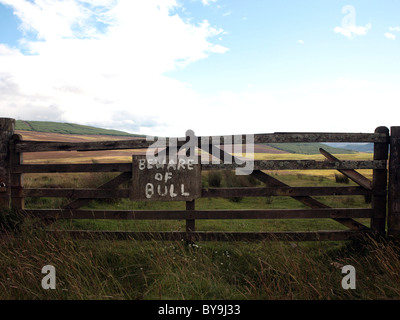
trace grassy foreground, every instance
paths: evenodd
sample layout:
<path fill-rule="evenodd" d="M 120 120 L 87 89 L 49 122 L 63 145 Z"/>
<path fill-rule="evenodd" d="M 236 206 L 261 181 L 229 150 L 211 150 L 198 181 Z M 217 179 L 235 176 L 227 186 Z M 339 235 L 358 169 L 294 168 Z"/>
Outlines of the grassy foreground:
<path fill-rule="evenodd" d="M 357 242 L 338 243 L 332 242 L 310 243 L 266 242 L 244 243 L 206 242 L 189 246 L 182 242 L 145 242 L 96 240 L 77 241 L 66 237 L 57 239 L 47 234 L 27 231 L 17 237 L 11 236 L 0 240 L 0 299 L 172 299 L 176 300 L 205 299 L 339 299 L 400 299 L 400 246 L 392 242 L 367 239 Z M 52 264 L 56 269 L 56 290 L 44 290 L 41 286 L 41 267 Z M 344 290 L 341 285 L 343 277 L 341 267 L 350 264 L 356 269 L 356 289 Z"/>

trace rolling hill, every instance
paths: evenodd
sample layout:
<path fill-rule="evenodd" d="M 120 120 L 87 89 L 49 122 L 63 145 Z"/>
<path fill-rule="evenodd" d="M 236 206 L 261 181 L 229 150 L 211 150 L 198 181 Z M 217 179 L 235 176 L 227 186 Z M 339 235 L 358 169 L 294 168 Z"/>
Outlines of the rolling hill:
<path fill-rule="evenodd" d="M 285 151 L 289 153 L 302 154 L 320 154 L 319 149 L 322 148 L 330 153 L 335 154 L 349 154 L 356 153 L 356 151 L 342 148 L 338 148 L 327 145 L 329 144 L 319 143 L 272 143 L 268 145 L 280 150 Z"/>
<path fill-rule="evenodd" d="M 30 131 L 51 133 L 66 134 L 94 135 L 99 135 L 122 136 L 129 136 L 138 137 L 143 135 L 132 134 L 120 131 L 100 128 L 88 126 L 69 123 L 50 122 L 44 121 L 30 121 L 16 120 L 16 130 Z"/>
<path fill-rule="evenodd" d="M 358 152 L 374 153 L 373 152 L 374 148 L 374 144 L 372 143 L 327 143 L 327 145 L 328 145 L 335 148 L 341 148 L 351 150 Z"/>
<path fill-rule="evenodd" d="M 144 137 L 143 135 L 135 134 L 131 134 L 126 132 L 76 124 L 70 123 L 65 123 L 42 121 L 32 121 L 16 120 L 16 130 L 23 131 L 32 140 L 48 140 L 47 136 L 41 137 L 40 133 L 57 134 L 56 140 L 75 140 L 80 141 L 79 136 L 83 138 L 87 136 L 89 137 L 100 136 L 103 141 L 107 136 L 120 139 L 124 137 L 134 138 L 135 137 Z M 255 146 L 255 153 L 283 153 L 306 154 L 319 154 L 319 149 L 323 148 L 327 151 L 333 154 L 349 154 L 359 152 L 370 152 L 370 145 L 357 146 L 358 144 L 351 145 L 312 143 L 272 143 L 270 144 L 259 144 Z M 55 139 L 54 135 L 51 139 Z"/>

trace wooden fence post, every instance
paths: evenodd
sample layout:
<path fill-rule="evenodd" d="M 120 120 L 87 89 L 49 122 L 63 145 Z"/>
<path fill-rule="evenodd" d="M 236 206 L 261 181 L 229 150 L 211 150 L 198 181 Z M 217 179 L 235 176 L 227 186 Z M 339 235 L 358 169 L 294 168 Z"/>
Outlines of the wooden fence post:
<path fill-rule="evenodd" d="M 400 236 L 400 126 L 391 127 L 390 143 L 389 171 L 388 201 L 388 236 Z"/>
<path fill-rule="evenodd" d="M 371 227 L 373 230 L 381 235 L 385 235 L 386 223 L 387 189 L 387 168 L 383 169 L 373 169 L 373 175 L 372 188 L 374 193 L 372 197 L 372 201 L 371 205 L 374 210 L 376 214 L 380 214 L 383 218 L 375 218 L 371 219 Z M 385 134 L 387 138 L 387 142 L 374 143 L 374 160 L 388 160 L 389 129 L 386 127 L 379 127 L 375 129 L 375 133 Z"/>
<path fill-rule="evenodd" d="M 11 197 L 11 208 L 18 210 L 25 210 L 25 202 L 23 194 L 23 173 L 10 173 Z M 17 142 L 22 140 L 22 135 L 14 134 L 11 140 L 10 147 L 10 163 L 11 167 L 17 166 L 23 164 L 23 153 L 16 152 L 15 147 Z"/>
<path fill-rule="evenodd" d="M 190 232 L 195 232 L 195 220 L 193 219 L 187 219 L 186 222 L 186 233 L 187 231 L 186 239 L 187 243 L 192 243 L 193 241 L 192 237 L 190 234 Z M 186 201 L 186 209 L 187 211 L 191 211 L 195 210 L 195 200 L 191 200 L 193 201 Z"/>
<path fill-rule="evenodd" d="M 9 209 L 10 207 L 11 190 L 10 185 L 10 179 L 9 160 L 10 152 L 9 148 L 11 139 L 14 133 L 15 127 L 15 120 L 10 118 L 0 118 L 0 210 L 5 209 Z"/>

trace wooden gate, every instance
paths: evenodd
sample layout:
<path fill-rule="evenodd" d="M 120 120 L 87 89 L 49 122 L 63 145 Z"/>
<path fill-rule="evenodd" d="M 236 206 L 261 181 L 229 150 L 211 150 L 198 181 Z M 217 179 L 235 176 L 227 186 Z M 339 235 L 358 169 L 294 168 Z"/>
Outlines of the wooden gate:
<path fill-rule="evenodd" d="M 182 210 L 86 210 L 81 208 L 94 199 L 111 198 L 128 198 L 135 199 L 132 195 L 138 173 L 132 162 L 123 163 L 63 164 L 23 164 L 23 154 L 33 152 L 64 151 L 81 151 L 135 149 L 151 147 L 152 143 L 144 139 L 116 141 L 81 142 L 61 142 L 25 141 L 18 135 L 14 134 L 15 120 L 4 118 L 0 120 L 0 137 L 1 141 L 0 160 L 0 208 L 10 208 L 21 211 L 27 215 L 47 220 L 64 219 L 125 219 L 148 220 L 186 220 L 186 231 L 150 231 L 134 232 L 77 230 L 63 231 L 79 238 L 95 238 L 99 236 L 115 239 L 130 239 L 187 240 L 191 241 L 224 240 L 346 240 L 365 234 L 399 235 L 400 225 L 400 172 L 399 168 L 400 146 L 400 127 L 392 127 L 392 137 L 386 127 L 378 127 L 374 133 L 289 133 L 257 134 L 253 135 L 254 143 L 366 142 L 374 144 L 373 160 L 338 160 L 324 150 L 320 150 L 325 157 L 326 161 L 304 160 L 257 160 L 253 162 L 254 169 L 250 175 L 264 183 L 265 187 L 225 188 L 200 188 L 197 196 L 186 201 L 184 197 L 178 200 L 186 202 L 186 208 Z M 318 219 L 331 218 L 345 226 L 348 230 L 337 230 L 270 232 L 220 232 L 196 231 L 196 220 L 211 219 Z M 119 172 L 118 176 L 95 189 L 57 188 L 24 188 L 23 177 L 24 173 L 70 173 L 73 172 Z M 274 209 L 202 210 L 196 209 L 196 198 L 201 197 L 219 197 L 223 198 L 242 197 L 263 197 L 265 196 L 285 196 L 290 197 L 304 204 L 309 209 Z M 277 170 L 333 170 L 338 170 L 357 184 L 357 186 L 333 187 L 292 187 L 278 180 L 266 171 Z M 240 161 L 224 150 L 222 137 L 198 137 L 198 147 L 220 159 L 219 163 L 199 163 L 199 171 L 212 170 L 234 170 L 239 167 Z M 366 195 L 372 198 L 370 208 L 332 208 L 312 197 L 314 196 Z M 33 209 L 25 208 L 24 197 L 67 197 L 71 201 L 63 208 Z M 357 169 L 373 169 L 372 181 L 357 172 Z M 388 175 L 388 154 L 389 144 L 392 152 L 389 169 L 389 192 L 387 187 Z M 132 181 L 132 187 L 123 189 L 117 188 L 120 184 Z M 371 225 L 367 226 L 354 219 L 369 218 Z M 387 197 L 389 193 L 389 210 L 387 210 Z M 181 147 L 185 142 L 180 141 L 176 146 Z M 223 161 L 229 158 L 234 160 L 229 163 Z M 186 193 L 182 188 L 182 195 Z"/>

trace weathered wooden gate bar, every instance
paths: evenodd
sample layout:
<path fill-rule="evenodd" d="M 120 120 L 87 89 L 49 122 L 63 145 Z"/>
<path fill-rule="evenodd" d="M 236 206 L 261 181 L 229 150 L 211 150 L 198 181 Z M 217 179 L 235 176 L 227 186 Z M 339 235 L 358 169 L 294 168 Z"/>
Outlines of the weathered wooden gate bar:
<path fill-rule="evenodd" d="M 17 165 L 12 167 L 12 171 L 15 173 L 66 173 L 89 172 L 132 172 L 132 163 L 98 163 L 96 164 L 31 164 Z"/>
<path fill-rule="evenodd" d="M 381 217 L 373 209 L 363 208 L 324 208 L 320 209 L 276 209 L 264 210 L 260 209 L 236 210 L 143 210 L 79 210 L 57 209 L 28 209 L 23 211 L 30 216 L 47 219 L 51 218 L 64 219 L 97 219 L 140 220 L 177 220 L 224 219 L 303 219 L 326 218 L 346 218 L 350 217 L 357 218 L 364 218 Z"/>
<path fill-rule="evenodd" d="M 254 135 L 254 143 L 295 143 L 302 142 L 300 143 L 315 142 L 381 142 L 387 142 L 387 138 L 384 134 L 374 133 L 315 133 L 317 132 L 309 133 L 295 133 L 289 132 L 287 133 L 257 134 Z"/>
<path fill-rule="evenodd" d="M 319 161 L 311 160 L 255 160 L 253 169 L 256 170 L 333 170 L 356 169 L 382 169 L 386 168 L 386 161 L 382 160 L 377 160 L 355 161 L 346 160 L 338 162 Z M 233 170 L 237 168 L 244 167 L 242 164 L 235 163 L 229 164 L 202 164 L 202 170 L 215 170 L 224 169 Z"/>
<path fill-rule="evenodd" d="M 237 197 L 252 197 L 275 196 L 288 196 L 292 197 L 299 196 L 326 196 L 333 195 L 331 196 L 348 195 L 371 195 L 372 191 L 359 187 L 291 187 L 254 187 L 232 188 L 210 188 L 202 190 L 202 197 L 220 197 L 224 198 Z"/>
<path fill-rule="evenodd" d="M 346 161 L 334 162 L 307 160 L 254 160 L 254 170 L 330 170 L 335 169 L 339 170 L 350 169 L 382 169 L 386 168 L 386 161 L 382 160 L 352 161 L 348 160 Z M 57 173 L 68 172 L 72 173 L 81 172 L 132 172 L 131 163 L 100 163 L 98 164 L 31 164 L 15 165 L 10 169 L 15 173 Z M 233 170 L 244 166 L 238 163 L 226 164 L 211 164 L 201 164 L 202 170 L 220 170 L 222 169 Z"/>
<path fill-rule="evenodd" d="M 63 188 L 35 188 L 37 189 L 29 188 L 25 188 L 22 192 L 24 197 L 54 197 L 59 198 L 96 199 L 129 198 L 130 189 L 101 189 L 95 188 L 85 189 Z"/>
<path fill-rule="evenodd" d="M 56 151 L 93 151 L 106 150 L 129 149 L 143 149 L 151 146 L 155 143 L 144 138 L 137 138 L 139 139 L 112 141 L 84 142 L 56 142 L 34 141 L 20 141 L 16 146 L 16 152 L 33 152 Z M 387 142 L 387 138 L 384 134 L 374 133 L 275 133 L 271 134 L 254 134 L 254 143 L 285 143 L 308 142 Z M 198 146 L 201 146 L 201 140 L 213 141 L 213 139 L 220 142 L 220 136 L 198 137 Z M 172 138 L 177 141 L 177 148 L 185 144 L 185 138 Z M 246 136 L 242 134 L 242 144 L 248 143 Z M 169 140 L 166 139 L 167 146 Z"/>
<path fill-rule="evenodd" d="M 232 188 L 216 188 L 202 189 L 202 197 L 217 197 L 221 198 L 242 197 L 286 196 L 330 196 L 349 195 L 371 195 L 374 193 L 361 187 L 350 186 L 352 187 L 274 187 L 276 188 L 268 187 L 254 187 Z M 22 193 L 23 197 L 49 197 L 72 198 L 94 199 L 107 198 L 129 198 L 130 189 L 113 189 L 89 188 L 85 189 L 67 188 L 23 188 Z M 12 195 L 17 195 L 18 190 L 12 190 Z M 386 194 L 382 192 L 378 193 L 382 195 Z"/>
<path fill-rule="evenodd" d="M 148 148 L 153 142 L 149 142 L 144 139 L 136 139 L 134 140 L 106 141 L 90 142 L 58 142 L 36 141 L 30 141 L 26 140 L 19 142 L 16 146 L 16 152 L 38 152 L 61 151 L 95 151 L 106 150 L 129 149 L 137 149 Z"/>

